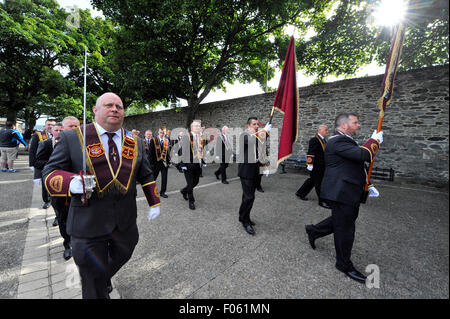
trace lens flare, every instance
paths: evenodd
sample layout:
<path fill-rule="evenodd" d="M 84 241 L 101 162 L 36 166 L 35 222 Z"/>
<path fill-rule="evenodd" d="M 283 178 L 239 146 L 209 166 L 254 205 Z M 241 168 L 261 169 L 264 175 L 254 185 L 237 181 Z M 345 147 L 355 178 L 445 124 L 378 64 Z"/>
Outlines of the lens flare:
<path fill-rule="evenodd" d="M 376 7 L 374 13 L 374 20 L 377 25 L 386 26 L 392 26 L 397 24 L 402 21 L 405 15 L 406 9 L 406 4 L 404 0 L 382 0 Z"/>

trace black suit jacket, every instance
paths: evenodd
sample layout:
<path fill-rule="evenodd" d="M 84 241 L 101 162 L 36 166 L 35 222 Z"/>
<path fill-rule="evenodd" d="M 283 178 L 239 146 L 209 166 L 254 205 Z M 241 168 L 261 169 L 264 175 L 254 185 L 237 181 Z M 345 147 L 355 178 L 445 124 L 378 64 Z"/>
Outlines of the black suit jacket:
<path fill-rule="evenodd" d="M 34 168 L 35 166 L 34 172 L 34 179 L 37 179 L 42 177 L 42 168 L 36 168 L 35 165 L 36 157 L 38 149 L 39 143 L 44 141 L 46 140 L 40 140 L 40 139 L 37 133 L 33 134 L 33 135 L 29 144 L 29 166 Z"/>
<path fill-rule="evenodd" d="M 156 143 L 159 143 L 159 136 L 154 138 L 152 138 L 148 147 L 148 157 L 151 165 L 157 165 L 160 161 L 162 164 L 163 160 L 158 161 L 156 153 L 156 148 L 155 141 L 156 139 Z M 166 162 L 167 164 L 170 163 L 170 150 L 171 152 L 170 142 L 169 145 L 166 157 Z M 160 145 L 162 152 L 163 145 Z"/>
<path fill-rule="evenodd" d="M 185 167 L 189 170 L 199 168 L 196 166 L 201 166 L 202 159 L 200 159 L 196 156 L 194 156 L 192 148 L 191 142 L 193 138 L 192 133 L 188 133 L 183 135 L 181 141 L 178 143 L 181 143 L 181 154 L 179 151 L 179 153 L 181 157 L 180 167 Z"/>
<path fill-rule="evenodd" d="M 309 144 L 307 156 L 311 155 L 314 156 L 312 173 L 315 174 L 323 174 L 325 170 L 324 147 L 323 149 L 322 142 L 325 146 L 325 141 L 324 141 L 320 138 L 321 137 L 317 135 L 310 139 Z"/>
<path fill-rule="evenodd" d="M 321 198 L 331 200 L 353 206 L 359 206 L 366 181 L 366 174 L 364 162 L 371 162 L 371 153 L 366 149 L 359 147 L 357 143 L 351 138 L 344 135 L 336 135 L 330 138 L 326 146 L 324 155 L 326 167 L 321 187 Z"/>
<path fill-rule="evenodd" d="M 101 199 L 95 190 L 86 207 L 82 204 L 81 195 L 72 195 L 67 222 L 67 233 L 76 237 L 87 238 L 93 238 L 109 234 L 117 227 L 121 232 L 136 224 L 137 211 L 136 200 L 137 193 L 136 186 L 136 180 L 143 185 L 148 183 L 154 181 L 153 175 L 144 148 L 144 142 L 142 138 L 137 138 L 138 152 L 134 170 L 126 193 L 122 193 L 117 189 L 113 187 L 106 191 Z M 82 164 L 82 148 L 79 139 L 75 130 L 60 132 L 60 140 L 56 144 L 53 152 L 43 170 L 44 179 L 51 173 L 56 170 L 61 170 L 77 174 L 83 169 Z"/>
<path fill-rule="evenodd" d="M 257 148 L 257 144 L 258 140 L 254 135 L 250 135 L 248 131 L 244 131 L 240 136 L 240 147 L 238 159 L 238 176 L 245 179 L 256 179 L 259 175 L 259 162 L 256 161 L 258 149 Z"/>
<path fill-rule="evenodd" d="M 35 168 L 42 170 L 49 159 L 53 151 L 53 143 L 52 139 L 49 139 L 39 142 L 35 158 L 34 165 Z"/>
<path fill-rule="evenodd" d="M 228 136 L 228 144 L 227 146 L 224 140 L 223 134 L 221 134 L 217 137 L 216 141 L 216 145 L 215 149 L 217 153 L 216 154 L 220 159 L 221 164 L 222 163 L 229 163 L 231 162 L 232 150 L 232 146 Z"/>

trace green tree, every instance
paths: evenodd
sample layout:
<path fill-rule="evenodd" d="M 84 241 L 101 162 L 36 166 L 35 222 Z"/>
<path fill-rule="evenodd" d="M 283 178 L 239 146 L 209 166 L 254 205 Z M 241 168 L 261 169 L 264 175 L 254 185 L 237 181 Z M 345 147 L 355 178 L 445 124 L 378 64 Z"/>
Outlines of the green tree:
<path fill-rule="evenodd" d="M 179 98 L 187 100 L 189 110 L 186 125 L 194 118 L 200 103 L 214 88 L 224 88 L 224 84 L 236 81 L 245 82 L 256 80 L 263 86 L 266 76 L 267 59 L 272 60 L 276 58 L 275 45 L 268 39 L 272 35 L 280 36 L 284 25 L 291 23 L 310 10 L 314 9 L 320 11 L 327 1 L 303 1 L 285 0 L 273 1 L 269 0 L 261 1 L 189 0 L 139 1 L 92 0 L 93 6 L 102 10 L 104 14 L 120 24 L 120 42 L 129 61 L 128 65 L 138 66 L 137 70 L 148 79 L 148 90 L 154 95 L 166 96 L 170 101 Z M 269 77 L 273 76 L 275 69 L 269 68 Z"/>
<path fill-rule="evenodd" d="M 34 1 L 18 0 L 6 0 L 0 4 L 0 102 L 8 120 L 16 121 L 18 111 L 22 111 L 29 125 L 35 121 L 35 113 L 29 110 L 52 100 L 64 92 L 68 84 L 56 68 L 59 64 L 59 54 L 68 48 L 73 41 L 66 33 L 65 19 L 67 15 L 54 0 L 38 0 Z"/>
<path fill-rule="evenodd" d="M 316 82 L 320 83 L 327 76 L 349 76 L 355 74 L 361 67 L 370 63 L 374 60 L 380 65 L 385 65 L 390 46 L 392 28 L 376 26 L 370 23 L 373 5 L 380 1 L 344 0 L 329 1 L 327 8 L 310 16 L 309 20 L 300 23 L 302 30 L 314 30 L 316 34 L 308 39 L 305 32 L 297 39 L 296 50 L 299 68 L 303 69 L 307 75 L 317 75 Z M 448 1 L 436 0 L 432 1 L 416 0 L 411 2 L 410 8 L 405 17 L 407 28 L 401 61 L 399 66 L 401 70 L 405 70 L 449 63 Z M 287 37 L 279 42 L 279 58 L 281 62 L 284 57 L 289 39 Z"/>

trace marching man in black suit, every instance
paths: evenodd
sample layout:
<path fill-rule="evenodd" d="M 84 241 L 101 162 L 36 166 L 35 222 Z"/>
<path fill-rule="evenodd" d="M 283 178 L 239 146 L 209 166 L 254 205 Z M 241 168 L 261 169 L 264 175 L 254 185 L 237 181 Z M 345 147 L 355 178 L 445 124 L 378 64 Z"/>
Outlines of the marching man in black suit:
<path fill-rule="evenodd" d="M 151 167 L 154 175 L 155 181 L 161 171 L 161 182 L 160 197 L 167 198 L 169 197 L 165 193 L 167 188 L 168 166 L 170 162 L 170 141 L 166 135 L 166 126 L 161 126 L 158 131 L 158 136 L 154 137 L 150 140 L 149 149 L 149 158 Z"/>
<path fill-rule="evenodd" d="M 180 164 L 180 168 L 184 173 L 187 185 L 180 191 L 184 199 L 189 201 L 189 207 L 191 210 L 195 210 L 195 198 L 192 190 L 198 185 L 201 172 L 201 168 L 203 156 L 203 140 L 201 134 L 201 123 L 198 121 L 193 121 L 190 126 L 191 130 L 188 134 L 182 135 L 181 144 L 181 150 L 182 160 Z"/>
<path fill-rule="evenodd" d="M 44 203 L 42 208 L 46 209 L 51 206 L 49 194 L 46 189 L 41 181 L 42 181 L 42 169 L 36 168 L 35 163 L 38 146 L 40 142 L 49 139 L 51 139 L 52 135 L 52 127 L 57 122 L 53 119 L 46 119 L 44 128 L 42 131 L 38 131 L 32 136 L 29 147 L 29 167 L 33 170 L 34 174 L 34 184 L 42 184 L 42 198 Z M 57 221 L 56 217 L 52 226 L 57 226 Z"/>
<path fill-rule="evenodd" d="M 266 151 L 263 147 L 263 142 L 258 136 L 258 121 L 256 117 L 250 117 L 247 121 L 247 128 L 240 136 L 239 146 L 238 167 L 238 175 L 240 178 L 243 192 L 241 205 L 239 211 L 239 219 L 247 233 L 254 235 L 255 233 L 253 226 L 256 224 L 250 219 L 250 214 L 255 198 L 255 192 L 258 182 L 260 171 L 260 166 L 266 163 L 261 163 L 260 160 L 261 155 Z M 271 124 L 267 123 L 265 127 L 264 131 L 269 132 L 271 128 Z"/>
<path fill-rule="evenodd" d="M 336 268 L 354 280 L 364 284 L 366 277 L 356 270 L 351 261 L 351 252 L 354 240 L 355 230 L 355 222 L 358 216 L 360 202 L 364 194 L 366 179 L 365 162 L 371 162 L 378 151 L 383 139 L 383 132 L 374 132 L 371 137 L 363 146 L 359 146 L 353 138 L 360 127 L 357 115 L 350 113 L 344 113 L 337 116 L 335 123 L 336 130 L 335 135 L 330 138 L 325 149 L 325 161 L 326 167 L 321 189 L 321 198 L 327 201 L 332 210 L 332 216 L 315 225 L 306 225 L 306 230 L 311 247 L 315 249 L 315 240 L 333 233 L 336 252 Z M 377 196 L 378 192 L 372 186 L 369 191 Z"/>
<path fill-rule="evenodd" d="M 144 145 L 146 154 L 149 155 L 149 149 L 150 143 L 153 137 L 152 131 L 150 130 L 146 130 L 144 136 Z"/>
<path fill-rule="evenodd" d="M 66 231 L 66 224 L 68 208 L 66 205 L 66 199 L 62 197 L 57 197 L 51 196 L 50 201 L 55 213 L 57 222 L 59 227 L 60 233 L 64 240 L 63 242 L 64 250 L 63 256 L 65 260 L 70 259 L 72 255 L 70 243 L 70 237 Z M 34 164 L 34 167 L 40 170 L 43 170 L 49 159 L 54 149 L 56 143 L 58 142 L 60 133 L 64 128 L 62 123 L 57 123 L 53 125 L 52 131 L 53 135 L 52 138 L 39 142 L 36 156 Z M 41 186 L 45 188 L 45 184 Z"/>
<path fill-rule="evenodd" d="M 228 135 L 228 127 L 224 126 L 222 129 L 222 133 L 218 136 L 215 149 L 217 153 L 216 154 L 216 159 L 220 160 L 220 165 L 217 171 L 213 172 L 218 180 L 220 175 L 223 184 L 230 184 L 227 180 L 226 169 L 231 161 L 232 151 L 232 145 Z"/>
<path fill-rule="evenodd" d="M 299 198 L 303 200 L 307 200 L 306 196 L 312 189 L 314 187 L 319 201 L 319 205 L 325 208 L 330 208 L 325 202 L 321 200 L 320 193 L 321 185 L 325 170 L 324 149 L 325 151 L 326 142 L 325 138 L 328 134 L 328 127 L 325 125 L 320 125 L 316 135 L 310 139 L 309 144 L 307 156 L 307 170 L 310 171 L 310 176 L 297 191 L 296 194 Z"/>
<path fill-rule="evenodd" d="M 149 162 L 144 150 L 144 141 L 123 128 L 124 110 L 122 100 L 115 93 L 106 93 L 98 98 L 93 110 L 95 117 L 95 123 L 86 124 L 86 163 L 88 172 L 95 176 L 95 188 L 90 198 L 85 202 L 82 198 L 84 187 L 78 174 L 83 170 L 82 146 L 83 142 L 83 127 L 61 132 L 60 139 L 43 171 L 46 186 L 51 196 L 71 196 L 67 228 L 67 233 L 71 236 L 72 254 L 80 273 L 83 298 L 108 298 L 112 288 L 110 279 L 131 257 L 139 237 L 137 225 L 136 180 L 141 184 L 149 206 L 148 221 L 159 215 L 160 200 Z"/>

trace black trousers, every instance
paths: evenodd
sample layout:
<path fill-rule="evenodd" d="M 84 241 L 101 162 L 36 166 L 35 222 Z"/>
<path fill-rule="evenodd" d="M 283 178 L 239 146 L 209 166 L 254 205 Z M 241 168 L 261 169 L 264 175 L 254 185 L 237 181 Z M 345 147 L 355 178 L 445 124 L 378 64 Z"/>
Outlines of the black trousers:
<path fill-rule="evenodd" d="M 256 189 L 262 189 L 261 183 L 263 174 L 258 174 L 256 182 Z"/>
<path fill-rule="evenodd" d="M 51 201 L 51 199 L 47 191 L 47 188 L 45 186 L 45 182 L 43 178 L 41 176 L 41 182 L 42 188 L 41 186 L 42 198 L 44 203 L 47 203 Z"/>
<path fill-rule="evenodd" d="M 217 171 L 215 171 L 215 175 L 220 175 L 221 177 L 221 181 L 225 181 L 227 180 L 226 169 L 227 168 L 229 164 L 227 163 L 220 163 L 220 165 Z"/>
<path fill-rule="evenodd" d="M 107 285 L 116 273 L 131 257 L 135 247 L 137 245 L 139 237 L 137 225 L 135 224 L 125 231 L 121 232 L 116 228 L 112 233 L 101 237 L 93 238 L 85 238 L 71 237 L 73 258 L 78 267 L 81 279 L 83 299 L 109 299 L 109 295 L 107 292 Z"/>
<path fill-rule="evenodd" d="M 188 195 L 189 202 L 195 202 L 195 197 L 194 199 L 193 191 L 194 187 L 198 185 L 200 176 L 201 174 L 201 165 L 199 164 L 188 164 L 187 166 L 187 170 L 184 170 L 184 173 L 187 185 L 180 191 L 183 193 Z"/>
<path fill-rule="evenodd" d="M 356 207 L 345 204 L 332 201 L 326 201 L 332 207 L 332 215 L 324 220 L 313 226 L 313 237 L 317 239 L 328 235 L 332 233 L 334 234 L 334 241 L 336 253 L 336 267 L 342 271 L 347 271 L 352 269 L 353 265 L 351 261 L 351 253 L 355 236 L 355 222 L 359 213 L 359 206 Z"/>
<path fill-rule="evenodd" d="M 253 179 L 245 179 L 241 177 L 241 183 L 243 192 L 241 205 L 239 211 L 239 221 L 246 225 L 250 223 L 250 212 L 252 208 L 255 198 L 255 191 L 257 186 L 257 182 L 258 182 L 257 178 Z"/>
<path fill-rule="evenodd" d="M 152 165 L 152 168 L 154 175 L 155 182 L 156 180 L 160 172 L 161 172 L 161 184 L 160 193 L 165 193 L 167 189 L 167 183 L 168 171 L 168 167 L 164 166 L 164 165 L 161 161 L 156 164 L 157 165 Z"/>
<path fill-rule="evenodd" d="M 70 246 L 70 237 L 67 233 L 66 229 L 68 212 L 69 212 L 70 198 L 66 207 L 65 202 L 66 204 L 66 198 L 62 197 L 51 197 L 51 204 L 56 214 L 56 216 L 58 223 L 60 233 L 64 240 L 63 245 L 66 249 L 71 247 Z"/>
<path fill-rule="evenodd" d="M 324 172 L 310 172 L 310 176 L 297 191 L 296 194 L 297 195 L 301 197 L 306 197 L 313 188 L 315 188 L 316 193 L 319 200 L 319 202 L 321 202 L 320 191 L 322 180 L 323 180 Z"/>

